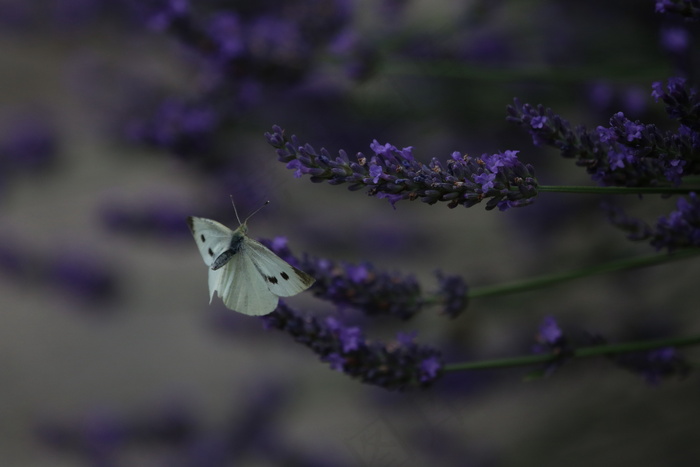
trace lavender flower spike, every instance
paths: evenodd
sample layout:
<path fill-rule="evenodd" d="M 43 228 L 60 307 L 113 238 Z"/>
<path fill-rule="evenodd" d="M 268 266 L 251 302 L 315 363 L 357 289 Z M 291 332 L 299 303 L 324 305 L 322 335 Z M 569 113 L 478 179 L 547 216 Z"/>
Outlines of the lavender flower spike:
<path fill-rule="evenodd" d="M 289 333 L 296 341 L 309 347 L 334 369 L 345 373 L 366 383 L 373 384 L 391 390 L 405 390 L 411 387 L 428 387 L 440 377 L 443 365 L 440 352 L 434 348 L 418 345 L 404 335 L 399 336 L 397 345 L 385 346 L 378 342 L 371 342 L 366 339 L 359 328 L 346 326 L 331 316 L 322 321 L 315 318 L 302 316 L 280 301 L 278 308 L 273 312 L 261 318 L 266 328 L 275 328 Z"/>
<path fill-rule="evenodd" d="M 393 207 L 397 201 L 418 199 L 429 204 L 446 201 L 451 209 L 459 205 L 470 207 L 488 198 L 486 209 L 520 207 L 530 204 L 539 191 L 533 167 L 519 162 L 516 151 L 509 151 L 475 158 L 456 152 L 444 163 L 435 158 L 427 165 L 414 159 L 411 146 L 400 150 L 390 144 L 380 144 L 375 140 L 370 146 L 375 155 L 368 157 L 360 153 L 351 158 L 342 149 L 334 160 L 324 148 L 318 154 L 310 144 L 301 145 L 296 137 L 287 138 L 280 126 L 273 126 L 273 132 L 265 135 L 271 145 L 277 149 L 278 159 L 296 172 L 294 176 L 309 175 L 312 182 L 326 181 L 334 185 L 348 183 L 350 190 L 358 190 L 365 187 L 369 188 L 369 195 L 388 199 Z"/>

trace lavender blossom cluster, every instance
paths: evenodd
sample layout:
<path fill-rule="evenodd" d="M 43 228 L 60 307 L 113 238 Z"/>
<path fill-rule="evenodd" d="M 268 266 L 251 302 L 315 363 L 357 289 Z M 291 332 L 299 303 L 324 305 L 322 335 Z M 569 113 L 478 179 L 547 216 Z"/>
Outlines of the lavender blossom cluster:
<path fill-rule="evenodd" d="M 296 258 L 289 248 L 285 237 L 277 237 L 271 241 L 265 240 L 261 241 L 287 262 L 312 275 L 317 280 L 311 290 L 315 296 L 331 302 L 340 309 L 347 307 L 356 309 L 369 316 L 390 315 L 402 320 L 408 320 L 427 306 L 432 305 L 440 305 L 442 313 L 452 318 L 456 317 L 466 310 L 468 302 L 468 286 L 461 276 L 436 273 L 439 285 L 438 290 L 430 295 L 422 292 L 420 285 L 412 275 L 404 275 L 397 272 L 382 271 L 369 262 L 357 264 L 335 262 L 326 258 L 316 258 L 306 254 Z"/>
<path fill-rule="evenodd" d="M 373 384 L 391 390 L 404 390 L 415 386 L 428 387 L 440 377 L 443 364 L 440 351 L 431 347 L 419 345 L 413 342 L 413 335 L 399 334 L 396 345 L 385 345 L 367 340 L 359 327 L 345 325 L 331 315 L 322 321 L 314 317 L 301 315 L 282 301 L 274 312 L 261 318 L 266 328 L 281 330 L 291 335 L 296 341 L 309 347 L 325 362 L 329 363 L 332 369 L 343 372 L 365 383 Z"/>
<path fill-rule="evenodd" d="M 700 201 L 695 191 L 687 197 L 680 197 L 677 202 L 677 209 L 664 216 L 660 216 L 654 228 L 641 219 L 627 215 L 624 210 L 619 207 L 608 204 L 605 205 L 609 221 L 627 234 L 627 238 L 633 241 L 647 241 L 658 250 L 666 249 L 670 252 L 685 248 L 700 247 Z"/>
<path fill-rule="evenodd" d="M 582 126 L 572 128 L 568 121 L 541 105 L 534 107 L 528 104 L 522 104 L 516 99 L 513 105 L 508 106 L 508 120 L 525 128 L 531 135 L 536 146 L 551 146 L 557 148 L 563 157 L 576 159 L 576 164 L 585 168 L 593 180 L 604 186 L 644 187 L 648 186 L 679 185 L 683 177 L 700 173 L 700 102 L 696 92 L 681 79 L 670 79 L 667 85 L 667 91 L 663 90 L 661 83 L 654 83 L 652 96 L 666 103 L 668 116 L 681 122 L 677 131 L 661 130 L 655 125 L 628 120 L 621 111 L 612 116 L 608 127 L 600 126 L 591 131 Z"/>
<path fill-rule="evenodd" d="M 341 149 L 337 158 L 332 158 L 324 148 L 318 152 L 309 144 L 302 145 L 295 136 L 288 138 L 280 126 L 273 126 L 272 133 L 265 134 L 268 141 L 277 151 L 278 159 L 287 164 L 287 168 L 295 170 L 295 176 L 309 175 L 312 182 L 326 181 L 332 185 L 349 184 L 348 190 L 369 189 L 368 195 L 387 199 L 392 205 L 401 200 L 420 200 L 428 204 L 447 202 L 450 209 L 459 206 L 471 207 L 487 199 L 486 209 L 491 210 L 497 207 L 501 210 L 529 205 L 538 192 L 534 169 L 531 165 L 520 162 L 515 151 L 506 151 L 476 158 L 456 152 L 444 163 L 433 157 L 428 165 L 415 160 L 410 146 L 400 150 L 390 144 L 380 144 L 375 140 L 370 146 L 375 155 L 368 157 L 360 152 L 351 158 Z"/>

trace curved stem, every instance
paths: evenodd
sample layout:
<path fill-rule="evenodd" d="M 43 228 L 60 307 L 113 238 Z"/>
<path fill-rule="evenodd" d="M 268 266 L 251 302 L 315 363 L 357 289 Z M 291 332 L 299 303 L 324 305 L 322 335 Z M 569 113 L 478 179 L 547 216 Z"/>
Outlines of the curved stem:
<path fill-rule="evenodd" d="M 690 336 L 677 338 L 659 339 L 655 340 L 603 345 L 579 348 L 573 352 L 572 358 L 585 358 L 614 355 L 618 354 L 643 351 L 668 347 L 682 347 L 700 344 L 700 336 Z M 447 364 L 442 368 L 445 372 L 513 367 L 534 365 L 547 363 L 556 360 L 559 356 L 548 354 L 530 355 L 517 357 L 469 362 Z"/>
<path fill-rule="evenodd" d="M 610 186 L 606 187 L 586 186 L 567 186 L 545 185 L 539 185 L 537 191 L 544 192 L 571 193 L 619 194 L 685 194 L 696 191 L 700 191 L 700 187 L 673 187 L 669 186 L 647 187 L 626 187 Z"/>
<path fill-rule="evenodd" d="M 469 292 L 469 299 L 521 292 L 570 281 L 576 279 L 599 274 L 625 270 L 655 265 L 700 255 L 700 248 L 682 250 L 668 254 L 658 254 L 620 260 L 580 269 L 574 271 L 544 275 L 519 281 L 491 286 L 477 287 L 472 288 Z"/>

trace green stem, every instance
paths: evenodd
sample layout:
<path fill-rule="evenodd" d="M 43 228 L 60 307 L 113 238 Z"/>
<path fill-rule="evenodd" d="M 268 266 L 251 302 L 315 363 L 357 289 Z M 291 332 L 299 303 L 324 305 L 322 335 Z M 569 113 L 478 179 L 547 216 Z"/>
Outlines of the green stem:
<path fill-rule="evenodd" d="M 573 352 L 572 358 L 585 358 L 607 356 L 625 353 L 636 352 L 668 347 L 682 347 L 700 344 L 700 336 L 691 336 L 678 338 L 660 339 L 656 340 L 603 345 L 579 348 Z M 513 367 L 543 364 L 554 361 L 558 358 L 556 355 L 542 354 L 499 359 L 447 364 L 442 368 L 445 372 Z"/>
<path fill-rule="evenodd" d="M 673 187 L 669 186 L 647 187 L 626 187 L 610 186 L 606 187 L 586 186 L 567 186 L 545 185 L 541 185 L 536 189 L 541 192 L 576 193 L 614 194 L 685 194 L 696 191 L 700 191 L 700 187 Z"/>
<path fill-rule="evenodd" d="M 514 282 L 490 286 L 477 287 L 470 289 L 469 299 L 509 294 L 531 290 L 594 275 L 655 265 L 700 255 L 700 248 L 688 248 L 669 254 L 658 254 L 620 260 L 597 265 L 568 272 L 549 274 Z"/>

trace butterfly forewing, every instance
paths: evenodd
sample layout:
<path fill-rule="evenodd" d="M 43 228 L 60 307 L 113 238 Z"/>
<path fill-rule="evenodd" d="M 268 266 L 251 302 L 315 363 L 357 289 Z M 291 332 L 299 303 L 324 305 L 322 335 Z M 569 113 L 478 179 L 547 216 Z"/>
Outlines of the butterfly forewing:
<path fill-rule="evenodd" d="M 277 296 L 285 297 L 295 295 L 310 287 L 315 282 L 314 278 L 300 270 L 292 266 L 283 260 L 262 244 L 250 238 L 245 238 L 245 247 L 250 253 L 249 255 L 256 267 L 260 272 L 267 284 L 268 289 Z"/>
<path fill-rule="evenodd" d="M 188 217 L 188 224 L 197 244 L 200 253 L 206 265 L 211 266 L 214 262 L 222 253 L 228 249 L 234 234 L 232 230 L 222 224 L 209 219 L 194 217 Z"/>

